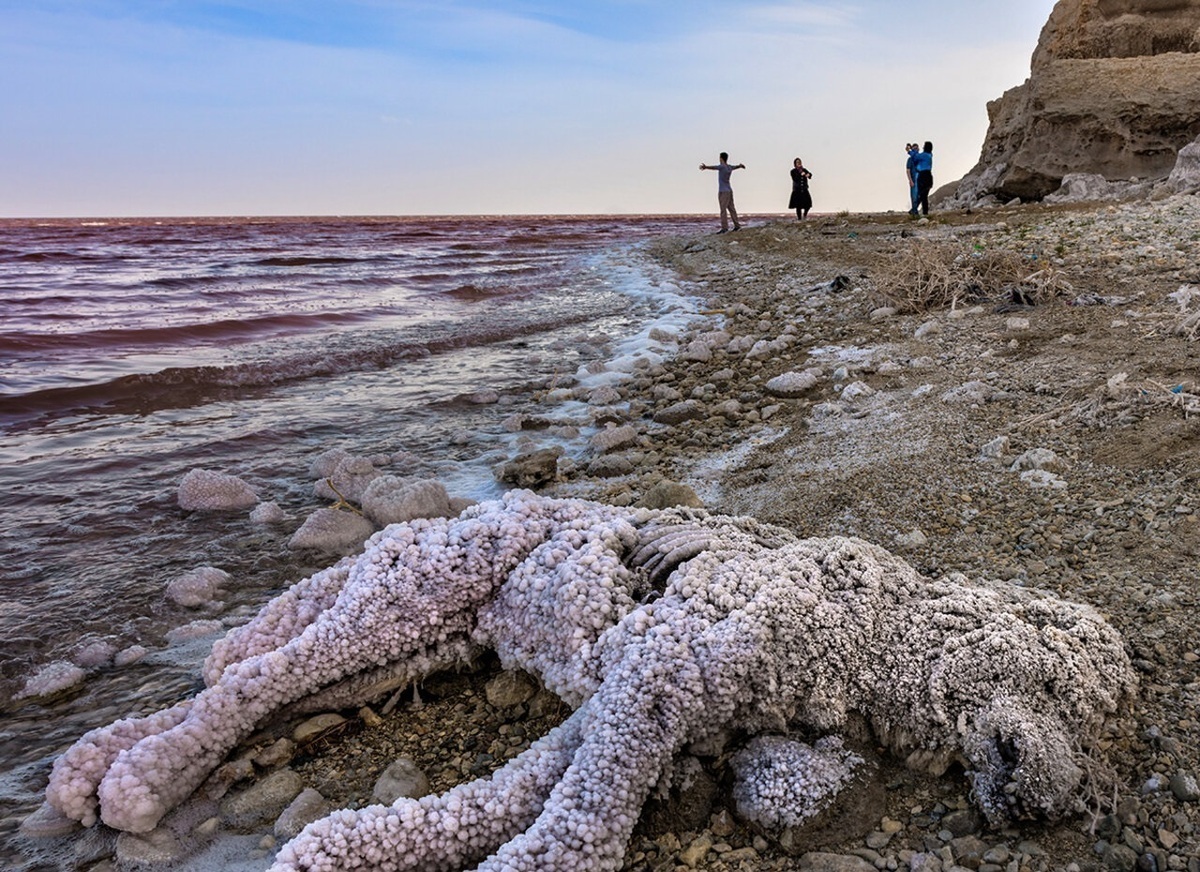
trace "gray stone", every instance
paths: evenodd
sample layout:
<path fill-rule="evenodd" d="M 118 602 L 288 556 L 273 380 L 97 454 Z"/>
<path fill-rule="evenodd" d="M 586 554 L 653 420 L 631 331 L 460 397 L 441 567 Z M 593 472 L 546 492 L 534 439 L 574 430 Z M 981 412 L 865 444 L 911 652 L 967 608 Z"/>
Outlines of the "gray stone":
<path fill-rule="evenodd" d="M 71 834 L 81 829 L 81 824 L 73 819 L 67 817 L 44 801 L 39 808 L 23 820 L 19 828 L 21 835 L 33 838 L 55 838 Z"/>
<path fill-rule="evenodd" d="M 681 506 L 702 508 L 704 503 L 690 486 L 670 481 L 660 481 L 647 490 L 637 504 L 638 506 L 653 509 L 660 509 Z"/>
<path fill-rule="evenodd" d="M 335 810 L 335 806 L 313 788 L 306 788 L 292 801 L 276 820 L 273 832 L 278 839 L 289 840 L 293 838 L 310 823 L 328 815 Z"/>
<path fill-rule="evenodd" d="M 304 785 L 299 774 L 289 769 L 282 769 L 268 775 L 244 791 L 228 796 L 221 802 L 220 813 L 223 823 L 234 828 L 251 828 L 277 819 L 282 813 L 303 790 Z"/>
<path fill-rule="evenodd" d="M 587 467 L 587 473 L 591 476 L 601 478 L 613 478 L 634 473 L 635 465 L 631 459 L 622 455 L 606 455 L 592 460 Z"/>
<path fill-rule="evenodd" d="M 116 858 L 122 868 L 145 866 L 161 866 L 178 863 L 184 856 L 184 848 L 178 838 L 168 829 L 161 827 L 150 832 L 137 834 L 126 832 L 120 833 L 116 841 Z"/>
<path fill-rule="evenodd" d="M 534 488 L 555 481 L 558 475 L 558 461 L 565 451 L 559 445 L 553 447 L 526 452 L 501 465 L 496 474 L 497 480 L 523 488 Z"/>
<path fill-rule="evenodd" d="M 1177 799 L 1182 802 L 1195 802 L 1200 801 L 1200 785 L 1194 772 L 1178 772 L 1170 778 L 1170 788 Z"/>
<path fill-rule="evenodd" d="M 386 805 L 391 805 L 401 797 L 417 799 L 430 793 L 430 783 L 424 772 L 411 759 L 399 758 L 389 765 L 377 780 L 372 792 L 373 801 Z"/>
<path fill-rule="evenodd" d="M 592 447 L 601 452 L 617 451 L 635 445 L 639 436 L 637 429 L 631 425 L 609 426 L 599 431 L 592 437 L 591 442 Z"/>
<path fill-rule="evenodd" d="M 704 407 L 699 401 L 689 399 L 672 405 L 655 413 L 654 419 L 656 423 L 674 426 L 690 421 L 703 419 L 708 416 Z"/>
<path fill-rule="evenodd" d="M 811 852 L 801 855 L 797 868 L 798 872 L 876 872 L 875 866 L 858 856 L 816 852 Z"/>

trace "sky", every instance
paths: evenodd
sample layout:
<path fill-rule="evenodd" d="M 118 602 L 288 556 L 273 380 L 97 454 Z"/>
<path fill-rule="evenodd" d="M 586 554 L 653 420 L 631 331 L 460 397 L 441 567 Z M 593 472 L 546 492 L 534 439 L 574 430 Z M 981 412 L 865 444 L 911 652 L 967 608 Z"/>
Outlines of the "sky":
<path fill-rule="evenodd" d="M 907 209 L 903 145 L 910 140 L 934 141 L 936 184 L 960 178 L 977 162 L 987 127 L 986 103 L 1027 79 L 1032 52 L 1054 0 L 959 0 L 819 2 L 800 0 L 262 0 L 0 0 L 0 217 L 704 213 L 716 208 L 716 174 L 697 169 L 724 151 L 747 168 L 733 174 L 737 207 L 744 215 L 785 213 L 794 156 L 813 172 L 814 212 Z"/>

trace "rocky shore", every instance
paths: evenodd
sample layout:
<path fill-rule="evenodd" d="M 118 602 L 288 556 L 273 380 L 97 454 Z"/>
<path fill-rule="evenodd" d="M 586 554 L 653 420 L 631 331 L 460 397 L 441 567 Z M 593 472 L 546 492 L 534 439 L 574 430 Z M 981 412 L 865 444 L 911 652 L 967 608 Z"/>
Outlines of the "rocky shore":
<path fill-rule="evenodd" d="M 1150 203 L 1062 208 L 1022 207 L 976 215 L 945 213 L 928 222 L 845 216 L 804 223 L 776 223 L 734 236 L 662 242 L 657 254 L 701 287 L 725 318 L 681 339 L 681 358 L 663 373 L 651 373 L 631 390 L 653 420 L 675 420 L 681 403 L 695 403 L 692 420 L 664 427 L 645 424 L 643 454 L 624 452 L 637 468 L 661 456 L 664 476 L 693 485 L 715 511 L 756 516 L 807 535 L 855 534 L 899 552 L 925 573 L 1001 578 L 1097 605 L 1125 636 L 1143 680 L 1139 705 L 1113 730 L 1110 754 L 1121 787 L 1094 812 L 1053 827 L 1030 825 L 998 834 L 981 830 L 961 774 L 927 781 L 898 769 L 888 772 L 886 812 L 861 833 L 833 828 L 845 839 L 808 846 L 833 855 L 784 860 L 737 827 L 705 831 L 676 834 L 686 853 L 672 855 L 676 866 L 713 869 L 906 869 L 921 870 L 1200 869 L 1200 666 L 1200 622 L 1194 569 L 1200 548 L 1200 432 L 1195 315 L 1200 309 L 1200 271 L 1196 267 L 1200 205 L 1192 196 Z M 1003 250 L 1027 259 L 1030 271 L 1055 270 L 1061 293 L 1040 305 L 1024 306 L 1012 287 L 979 288 L 979 299 L 950 310 L 897 313 L 874 293 L 875 280 L 907 246 L 934 241 L 960 246 L 963 259 Z M 627 868 L 672 868 L 670 840 L 640 844 Z M 569 490 L 600 498 L 627 499 L 626 484 L 575 481 Z M 741 867 L 748 846 L 759 855 Z"/>
<path fill-rule="evenodd" d="M 497 470 L 515 484 L 624 505 L 700 504 L 722 513 L 751 515 L 807 536 L 857 535 L 899 553 L 925 574 L 998 578 L 1101 608 L 1125 639 L 1142 681 L 1137 705 L 1112 726 L 1105 744 L 1113 773 L 1094 773 L 1093 785 L 1116 783 L 1069 820 L 989 830 L 971 802 L 969 781 L 957 768 L 936 779 L 885 757 L 874 779 L 801 832 L 770 840 L 733 815 L 723 758 L 705 760 L 687 788 L 650 801 L 626 857 L 625 870 L 761 870 L 1049 872 L 1053 870 L 1200 870 L 1200 616 L 1195 568 L 1200 550 L 1200 267 L 1200 200 L 1186 196 L 1131 206 L 1016 207 L 979 214 L 945 213 L 915 223 L 906 217 L 848 215 L 757 224 L 735 234 L 660 240 L 651 249 L 708 307 L 685 335 L 656 337 L 679 350 L 673 359 L 640 367 L 623 383 L 586 393 L 565 382 L 539 386 L 506 408 L 531 440 L 528 455 Z M 413 790 L 438 792 L 493 770 L 566 717 L 567 707 L 524 675 L 505 673 L 491 660 L 470 673 L 441 675 L 362 710 L 279 724 L 255 737 L 214 777 L 187 825 L 142 836 L 92 831 L 76 843 L 81 868 L 176 867 L 190 845 L 216 833 L 241 834 L 230 865 L 266 867 L 275 846 L 328 808 L 365 806 Z M 908 311 L 878 293 L 879 280 L 915 245 L 957 246 L 961 261 L 1001 252 L 1054 279 L 1055 295 L 1035 302 L 1017 284 L 977 285 L 950 309 Z M 585 423 L 602 426 L 583 457 L 538 450 L 538 431 Z M 566 420 L 563 402 L 587 401 L 591 421 Z"/>

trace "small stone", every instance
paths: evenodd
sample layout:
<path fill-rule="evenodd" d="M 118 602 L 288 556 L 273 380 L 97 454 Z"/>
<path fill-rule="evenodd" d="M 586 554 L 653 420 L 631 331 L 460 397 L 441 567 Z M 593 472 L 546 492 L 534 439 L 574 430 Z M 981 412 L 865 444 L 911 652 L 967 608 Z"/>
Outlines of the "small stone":
<path fill-rule="evenodd" d="M 290 762 L 296 751 L 296 743 L 285 737 L 277 740 L 253 758 L 254 764 L 262 768 L 270 769 Z"/>
<path fill-rule="evenodd" d="M 819 370 L 810 368 L 801 372 L 793 372 L 785 373 L 769 380 L 765 386 L 766 391 L 772 395 L 784 398 L 798 398 L 817 386 L 819 379 Z"/>
<path fill-rule="evenodd" d="M 73 819 L 67 817 L 54 807 L 44 802 L 38 809 L 23 820 L 20 826 L 20 833 L 24 836 L 35 838 L 56 838 L 68 835 L 81 829 L 81 824 Z"/>
<path fill-rule="evenodd" d="M 229 826 L 237 828 L 250 828 L 276 819 L 303 790 L 304 786 L 299 774 L 289 769 L 283 769 L 272 773 L 243 791 L 225 798 L 221 803 L 220 809 L 222 821 Z"/>
<path fill-rule="evenodd" d="M 158 866 L 178 863 L 184 855 L 183 846 L 177 837 L 167 828 L 161 827 L 148 832 L 137 834 L 126 832 L 119 833 L 116 842 L 116 855 L 118 863 L 123 867 Z"/>
<path fill-rule="evenodd" d="M 510 709 L 523 704 L 534 697 L 539 689 L 537 682 L 526 673 L 519 670 L 505 670 L 486 683 L 485 692 L 489 704 L 501 709 Z"/>
<path fill-rule="evenodd" d="M 315 741 L 326 733 L 346 723 L 346 719 L 337 713 L 323 713 L 305 721 L 295 727 L 292 734 L 293 740 L 302 745 Z"/>
<path fill-rule="evenodd" d="M 1194 773 L 1180 771 L 1170 778 L 1170 789 L 1178 801 L 1190 803 L 1200 801 L 1200 786 Z"/>
<path fill-rule="evenodd" d="M 385 805 L 391 805 L 401 797 L 417 799 L 430 793 L 430 782 L 414 761 L 407 758 L 399 758 L 389 765 L 377 780 L 372 792 L 372 797 L 375 801 Z"/>
<path fill-rule="evenodd" d="M 798 867 L 798 872 L 875 872 L 875 866 L 860 857 L 852 855 L 841 855 L 818 852 L 802 854 Z"/>
<path fill-rule="evenodd" d="M 660 481 L 647 490 L 636 504 L 640 507 L 659 509 L 681 506 L 702 508 L 704 504 L 692 487 L 671 481 Z"/>
<path fill-rule="evenodd" d="M 699 836 L 680 852 L 679 859 L 682 864 L 690 868 L 694 868 L 706 858 L 713 845 L 713 838 L 706 833 Z"/>

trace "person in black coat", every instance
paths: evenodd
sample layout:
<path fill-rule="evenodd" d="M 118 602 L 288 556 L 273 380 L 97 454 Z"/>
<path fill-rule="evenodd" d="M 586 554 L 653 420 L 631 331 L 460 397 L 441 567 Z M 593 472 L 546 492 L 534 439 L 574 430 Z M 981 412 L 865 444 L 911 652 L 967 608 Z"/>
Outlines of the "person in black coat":
<path fill-rule="evenodd" d="M 790 174 L 792 181 L 792 191 L 788 206 L 790 208 L 794 208 L 798 219 L 803 220 L 807 215 L 812 206 L 812 200 L 807 181 L 812 178 L 812 173 L 805 168 L 801 159 L 795 158 Z"/>

